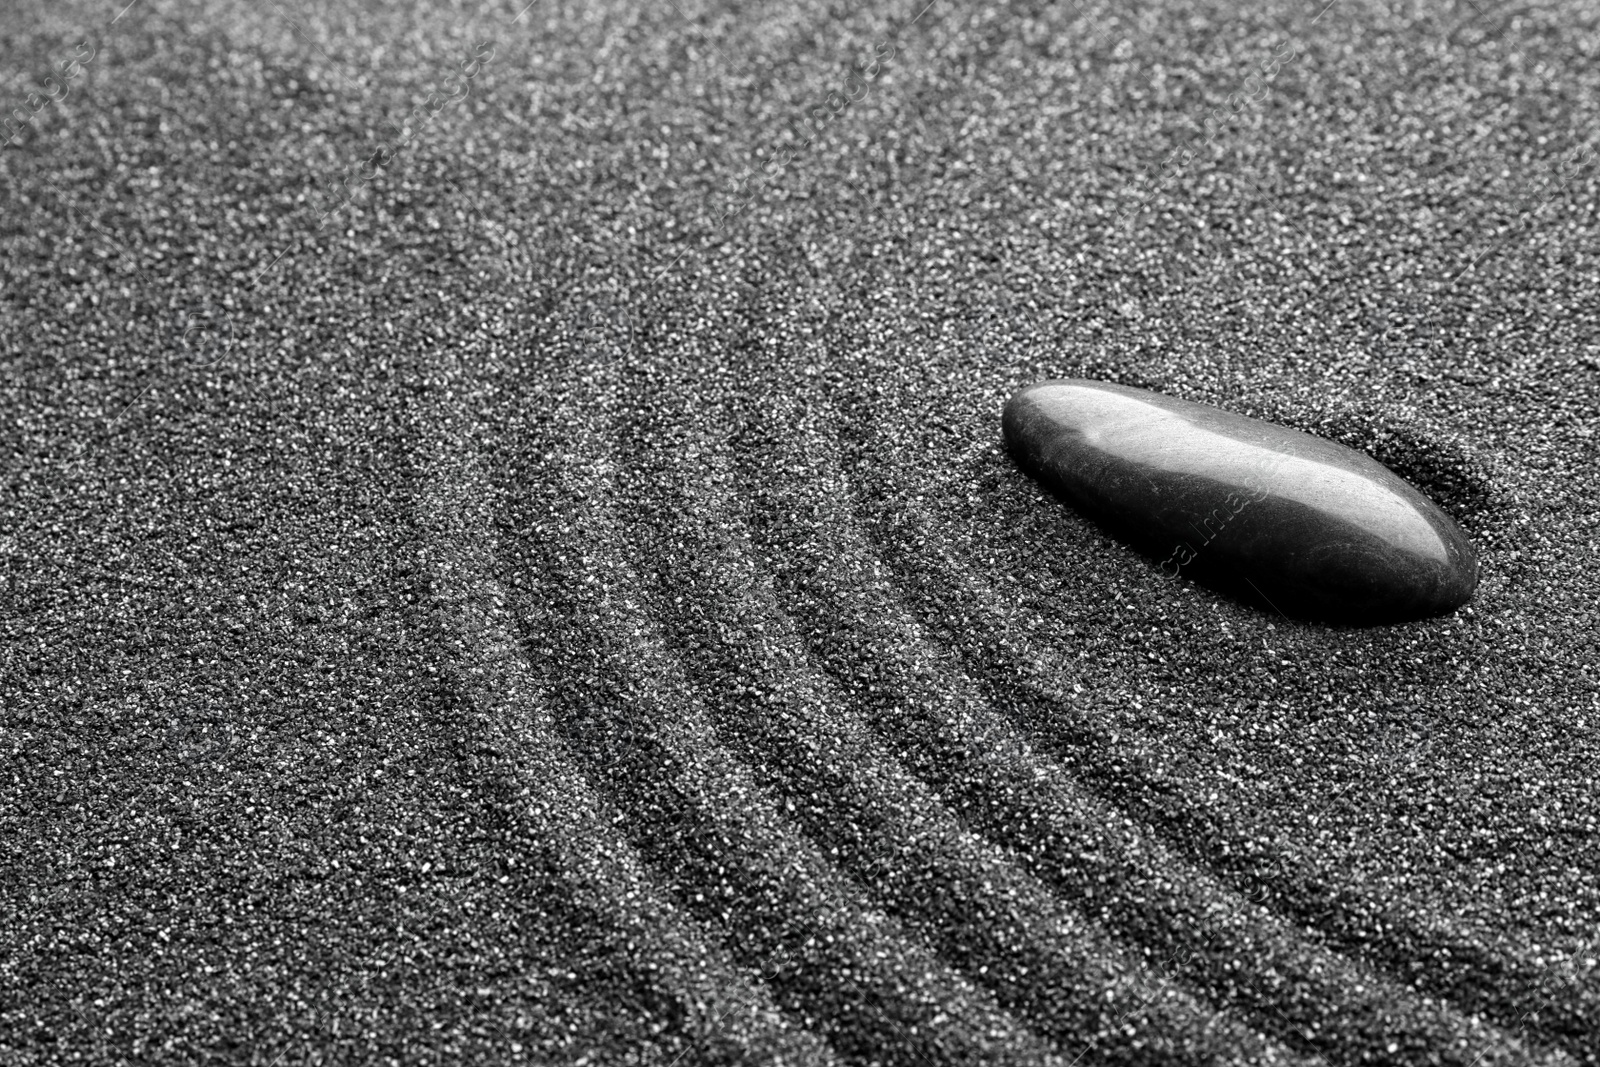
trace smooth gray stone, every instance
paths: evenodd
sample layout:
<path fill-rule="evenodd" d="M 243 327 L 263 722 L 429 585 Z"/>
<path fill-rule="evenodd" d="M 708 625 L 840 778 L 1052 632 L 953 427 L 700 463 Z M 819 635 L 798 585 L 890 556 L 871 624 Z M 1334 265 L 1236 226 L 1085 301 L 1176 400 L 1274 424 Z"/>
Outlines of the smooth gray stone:
<path fill-rule="evenodd" d="M 1006 404 L 1002 426 L 1008 447 L 1022 466 L 1106 528 L 1158 559 L 1163 576 L 1184 575 L 1291 616 L 1361 623 L 1387 622 L 1448 612 L 1468 602 L 1477 584 L 1477 554 L 1461 528 L 1422 493 L 1369 456 L 1328 440 L 1214 407 L 1111 383 L 1076 379 L 1040 382 L 1018 392 Z"/>

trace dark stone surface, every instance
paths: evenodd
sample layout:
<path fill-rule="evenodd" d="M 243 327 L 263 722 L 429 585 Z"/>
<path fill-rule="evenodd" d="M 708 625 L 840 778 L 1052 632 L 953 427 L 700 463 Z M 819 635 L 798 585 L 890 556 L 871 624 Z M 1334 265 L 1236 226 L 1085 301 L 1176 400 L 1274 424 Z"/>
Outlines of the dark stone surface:
<path fill-rule="evenodd" d="M 1021 465 L 1105 527 L 1156 558 L 1165 577 L 1187 576 L 1295 617 L 1362 623 L 1388 622 L 1451 611 L 1468 601 L 1477 583 L 1477 553 L 1459 526 L 1423 494 L 1374 459 L 1345 446 L 1265 421 L 1131 387 L 1087 380 L 1041 382 L 1019 391 L 1006 405 L 1002 424 L 1007 444 Z"/>

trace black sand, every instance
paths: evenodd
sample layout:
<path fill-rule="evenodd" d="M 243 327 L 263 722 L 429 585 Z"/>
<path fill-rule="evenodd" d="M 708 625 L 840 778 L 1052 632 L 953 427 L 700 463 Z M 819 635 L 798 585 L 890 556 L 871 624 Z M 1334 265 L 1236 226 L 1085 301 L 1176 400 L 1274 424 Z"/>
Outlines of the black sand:
<path fill-rule="evenodd" d="M 4 605 L 0 605 L 0 1063 L 1595 1063 L 1600 1057 L 1596 626 L 1600 35 L 1592 5 L 1315 4 L 1241 15 L 1226 5 L 764 6 L 540 4 L 393 9 L 136 1 L 12 7 L 0 35 L 7 90 L 27 121 L 0 155 Z M 1048 376 L 1099 376 L 1271 417 L 1363 446 L 1432 493 L 1478 539 L 1485 575 L 1473 606 L 1449 618 L 1371 630 L 1295 624 L 1161 574 L 1045 495 L 999 451 L 998 409 L 1012 388 Z M 83 41 L 93 56 L 36 115 L 24 101 Z M 328 186 L 365 165 L 348 206 Z"/>

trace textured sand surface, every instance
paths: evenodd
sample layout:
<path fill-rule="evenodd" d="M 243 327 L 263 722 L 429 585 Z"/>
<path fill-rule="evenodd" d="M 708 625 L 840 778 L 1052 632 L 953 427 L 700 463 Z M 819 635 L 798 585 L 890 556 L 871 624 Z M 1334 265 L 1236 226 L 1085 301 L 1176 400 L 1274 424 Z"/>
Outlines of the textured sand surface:
<path fill-rule="evenodd" d="M 1228 4 L 712 3 L 317 4 L 70 1 L 8 5 L 0 40 L 11 143 L 1 151 L 0 500 L 0 1063 L 1593 1064 L 1600 1060 L 1596 448 L 1600 387 L 1600 32 L 1592 3 L 1319 3 L 1240 12 Z M 1295 624 L 1172 580 L 1039 490 L 1000 451 L 999 406 L 1026 381 L 1097 376 L 1272 418 L 1363 447 L 1430 492 L 1483 549 L 1480 593 L 1456 616 L 1371 631 Z"/>

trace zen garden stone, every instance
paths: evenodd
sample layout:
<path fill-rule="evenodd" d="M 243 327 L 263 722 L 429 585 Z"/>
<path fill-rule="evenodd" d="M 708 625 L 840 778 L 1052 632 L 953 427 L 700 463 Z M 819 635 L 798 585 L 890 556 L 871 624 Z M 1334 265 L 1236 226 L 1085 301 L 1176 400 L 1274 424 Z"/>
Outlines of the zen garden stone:
<path fill-rule="evenodd" d="M 1007 445 L 1023 467 L 1113 533 L 1162 561 L 1159 568 L 1167 577 L 1187 576 L 1291 616 L 1360 623 L 1390 622 L 1448 612 L 1468 602 L 1477 584 L 1477 553 L 1459 526 L 1418 490 L 1366 454 L 1328 440 L 1214 407 L 1125 386 L 1081 379 L 1039 382 L 1018 392 L 1005 406 L 1003 428 Z"/>

